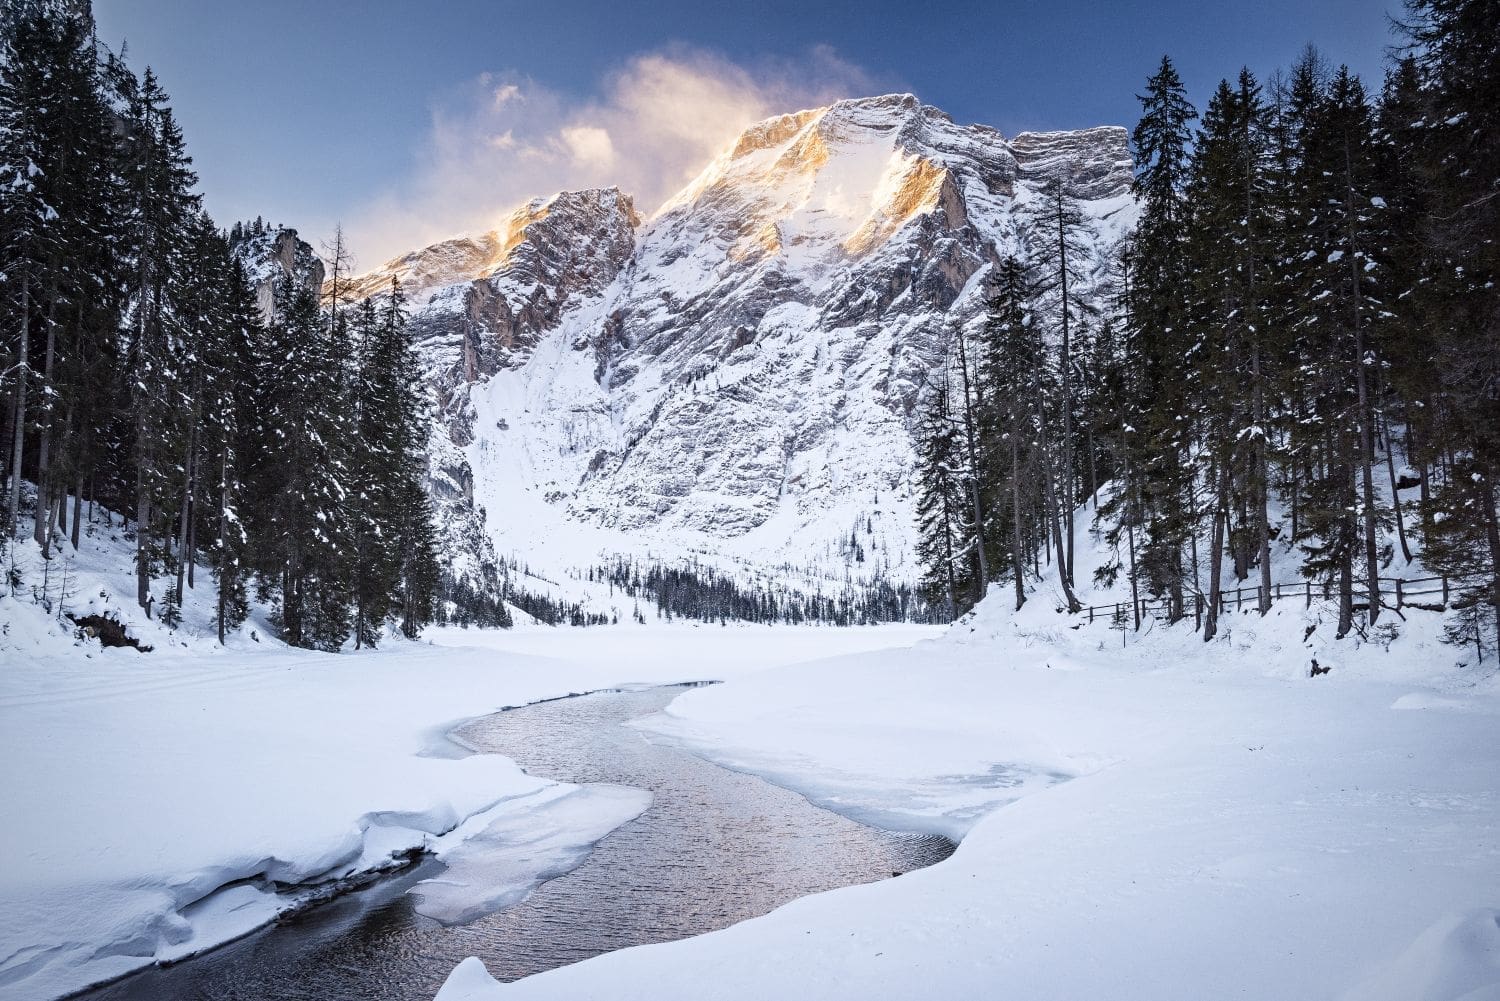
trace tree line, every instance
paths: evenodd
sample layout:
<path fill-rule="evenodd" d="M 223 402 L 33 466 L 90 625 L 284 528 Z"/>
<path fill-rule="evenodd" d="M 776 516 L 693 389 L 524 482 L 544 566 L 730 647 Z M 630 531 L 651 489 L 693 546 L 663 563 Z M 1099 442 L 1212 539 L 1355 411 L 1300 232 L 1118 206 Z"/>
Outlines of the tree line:
<path fill-rule="evenodd" d="M 644 563 L 633 558 L 616 557 L 613 561 L 588 568 L 587 580 L 608 585 L 612 594 L 618 592 L 635 600 L 631 615 L 638 621 L 645 621 L 641 600 L 663 620 L 683 619 L 709 623 L 735 621 L 756 623 L 815 624 L 847 626 L 906 621 L 934 621 L 934 613 L 909 584 L 891 581 L 880 575 L 867 582 L 846 584 L 837 594 L 827 595 L 818 590 L 810 594 L 793 587 L 766 582 L 741 582 L 731 574 L 696 562 L 675 566 L 658 562 Z"/>
<path fill-rule="evenodd" d="M 1127 581 L 1133 595 L 1161 600 L 1173 622 L 1202 608 L 1205 640 L 1217 633 L 1220 589 L 1228 578 L 1260 585 L 1262 615 L 1269 608 L 1273 545 L 1297 552 L 1302 573 L 1337 595 L 1337 634 L 1373 626 L 1386 604 L 1380 569 L 1419 558 L 1428 570 L 1467 581 L 1450 638 L 1491 643 L 1500 619 L 1500 286 L 1500 7 L 1489 0 L 1408 0 L 1396 52 L 1377 95 L 1345 67 L 1331 68 L 1314 49 L 1263 83 L 1247 70 L 1219 83 L 1199 117 L 1169 57 L 1146 82 L 1133 142 L 1139 225 L 1101 262 L 1084 254 L 1085 219 L 1063 179 L 1051 179 L 1026 208 L 1018 252 L 990 268 L 992 298 L 982 326 L 955 331 L 952 358 L 919 418 L 920 557 L 927 600 L 961 615 L 991 583 L 1005 583 L 1020 608 L 1045 564 L 1055 571 L 1065 606 L 1077 611 L 1076 536 L 1092 527 L 1117 554 L 1093 575 L 1101 586 Z M 1084 277 L 1105 291 L 1084 301 L 1076 293 Z"/>
<path fill-rule="evenodd" d="M 22 546 L 31 545 L 45 562 L 78 548 L 86 514 L 95 502 L 126 515 L 135 550 L 136 602 L 173 625 L 202 565 L 214 579 L 219 640 L 245 619 L 251 594 L 272 604 L 280 635 L 292 645 L 325 649 L 376 643 L 388 621 L 412 637 L 434 617 L 439 572 L 422 471 L 427 409 L 398 286 L 377 300 L 351 305 L 341 291 L 342 241 L 335 244 L 331 290 L 297 274 L 276 277 L 273 308 L 263 317 L 249 270 L 263 266 L 275 234 L 258 222 L 223 232 L 203 210 L 186 145 L 163 86 L 149 68 L 139 76 L 96 41 L 87 4 L 49 0 L 5 0 L 0 7 L 0 339 L 6 553 L 12 594 L 22 585 Z"/>

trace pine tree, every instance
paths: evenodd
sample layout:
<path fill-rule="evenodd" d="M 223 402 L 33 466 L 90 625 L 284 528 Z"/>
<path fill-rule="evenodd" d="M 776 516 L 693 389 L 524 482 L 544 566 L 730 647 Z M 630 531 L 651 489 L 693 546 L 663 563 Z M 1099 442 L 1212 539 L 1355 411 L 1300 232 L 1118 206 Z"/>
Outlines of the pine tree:
<path fill-rule="evenodd" d="M 1039 329 L 1029 311 L 1033 290 L 1021 262 L 1009 256 L 998 267 L 996 291 L 990 302 L 984 334 L 981 374 L 989 403 L 982 423 L 992 451 L 991 469 L 1004 472 L 994 478 L 991 495 L 1009 502 L 995 505 L 1008 551 L 1018 610 L 1026 600 L 1024 580 L 1032 540 L 1038 537 L 1043 501 L 1037 497 L 1036 484 L 1051 472 L 1037 467 L 1040 463 L 1035 401 L 1045 392 L 1048 369 L 1047 353 Z"/>
<path fill-rule="evenodd" d="M 164 91 L 149 67 L 137 87 L 132 78 L 122 78 L 129 136 L 122 181 L 129 197 L 127 247 L 132 273 L 127 314 L 126 383 L 135 420 L 133 452 L 135 475 L 137 602 L 149 614 L 152 603 L 149 582 L 169 557 L 165 536 L 174 510 L 174 464 L 183 450 L 185 393 L 178 361 L 182 353 L 169 323 L 169 286 L 182 257 L 185 234 L 199 200 L 190 190 L 196 180 Z"/>
<path fill-rule="evenodd" d="M 1379 296 L 1378 267 L 1372 248 L 1378 244 L 1370 185 L 1375 175 L 1373 119 L 1359 80 L 1341 68 L 1306 114 L 1300 149 L 1300 239 L 1296 261 L 1300 286 L 1294 328 L 1304 396 L 1321 431 L 1321 440 L 1307 442 L 1308 450 L 1320 458 L 1305 480 L 1303 532 L 1310 570 L 1338 584 L 1340 635 L 1352 628 L 1354 563 L 1363 557 L 1368 622 L 1374 623 L 1380 607 L 1377 523 L 1381 515 L 1372 483 L 1374 403 L 1369 373 L 1376 364 L 1372 331 Z"/>
<path fill-rule="evenodd" d="M 965 486 L 969 509 L 969 520 L 974 529 L 969 549 L 975 563 L 972 575 L 975 603 L 981 599 L 991 578 L 983 528 L 986 523 L 982 486 L 985 475 L 978 437 L 978 413 L 983 410 L 985 403 L 970 354 L 967 332 L 962 324 L 955 327 L 954 336 L 959 373 L 958 387 L 960 394 L 957 417 L 960 422 L 967 471 Z"/>
<path fill-rule="evenodd" d="M 1414 559 L 1406 524 L 1406 505 L 1401 502 L 1395 459 L 1396 426 L 1403 429 L 1404 460 L 1420 470 L 1419 520 L 1425 543 L 1431 539 L 1430 486 L 1437 455 L 1430 446 L 1441 439 L 1437 402 L 1440 396 L 1434 340 L 1426 326 L 1434 310 L 1435 258 L 1423 233 L 1429 216 L 1427 189 L 1421 174 L 1422 141 L 1421 122 L 1427 110 L 1416 61 L 1408 56 L 1392 67 L 1386 78 L 1377 119 L 1374 208 L 1381 217 L 1382 245 L 1373 249 L 1393 294 L 1385 296 L 1380 342 L 1384 374 L 1392 400 L 1384 418 L 1386 469 L 1401 552 L 1406 564 Z"/>
<path fill-rule="evenodd" d="M 1146 93 L 1139 97 L 1144 113 L 1132 136 L 1137 162 L 1135 189 L 1142 213 L 1134 240 L 1129 313 L 1130 337 L 1141 372 L 1130 420 L 1138 432 L 1130 438 L 1138 453 L 1130 466 L 1137 482 L 1131 486 L 1141 505 L 1146 536 L 1140 544 L 1140 566 L 1154 593 L 1167 595 L 1169 617 L 1175 621 L 1184 614 L 1184 590 L 1187 580 L 1183 554 L 1195 538 L 1196 518 L 1191 450 L 1193 433 L 1187 396 L 1188 319 L 1184 293 L 1192 276 L 1188 252 L 1188 209 L 1182 196 L 1189 178 L 1190 123 L 1197 117 L 1173 64 L 1165 56 L 1157 72 L 1147 80 Z"/>
<path fill-rule="evenodd" d="M 1438 332 L 1443 451 L 1452 457 L 1450 474 L 1433 503 L 1442 513 L 1442 549 L 1475 553 L 1467 562 L 1484 582 L 1467 589 L 1473 599 L 1491 604 L 1495 631 L 1500 634 L 1500 428 L 1500 282 L 1500 74 L 1500 6 L 1486 0 L 1407 0 L 1408 17 L 1403 27 L 1428 106 L 1420 120 L 1420 170 L 1427 183 L 1428 222 L 1423 235 L 1430 248 L 1433 310 L 1428 327 Z"/>
<path fill-rule="evenodd" d="M 255 297 L 239 261 L 231 256 L 226 245 L 223 264 L 226 281 L 219 336 L 205 360 L 208 376 L 203 404 L 205 488 L 213 490 L 212 504 L 204 507 L 205 526 L 211 542 L 207 553 L 217 583 L 216 626 L 221 645 L 227 633 L 243 622 L 248 612 L 248 578 L 251 565 L 250 539 L 242 510 L 247 501 L 245 457 L 254 454 L 253 437 L 256 426 L 249 389 L 255 377 L 254 357 L 263 334 Z"/>
<path fill-rule="evenodd" d="M 356 325 L 362 340 L 357 387 L 357 435 L 352 465 L 355 628 L 356 645 L 377 643 L 380 625 L 394 612 L 399 612 L 403 634 L 413 638 L 434 617 L 433 600 L 439 577 L 430 508 L 422 484 L 422 461 L 429 416 L 420 373 L 410 338 L 400 286 L 394 282 L 379 308 L 369 299 L 360 305 Z"/>
<path fill-rule="evenodd" d="M 947 386 L 940 386 L 932 392 L 917 429 L 917 510 L 919 533 L 916 555 L 922 570 L 921 587 L 926 602 L 942 610 L 948 622 L 969 608 L 970 576 L 967 559 L 969 529 L 962 514 L 967 507 L 961 430 L 952 413 Z"/>
<path fill-rule="evenodd" d="M 1267 434 L 1267 364 L 1273 353 L 1265 348 L 1268 332 L 1263 307 L 1263 262 L 1268 255 L 1270 150 L 1266 114 L 1256 82 L 1243 70 L 1235 87 L 1222 80 L 1206 109 L 1195 149 L 1188 199 L 1193 216 L 1191 254 L 1195 263 L 1191 310 L 1194 339 L 1190 362 L 1201 436 L 1204 473 L 1212 500 L 1208 587 L 1203 639 L 1211 640 L 1217 631 L 1225 548 L 1232 554 L 1236 579 L 1244 579 L 1253 561 L 1261 566 L 1260 609 L 1263 615 L 1270 603 Z M 1252 514 L 1231 528 L 1235 513 L 1249 510 Z"/>
<path fill-rule="evenodd" d="M 260 455 L 255 456 L 256 562 L 263 583 L 262 592 L 277 599 L 279 626 L 287 643 L 321 649 L 337 649 L 348 636 L 348 582 L 350 571 L 346 499 L 347 464 L 342 450 L 353 437 L 345 363 L 349 356 L 347 336 L 340 325 L 328 326 L 318 307 L 317 291 L 295 280 L 281 280 L 276 288 L 276 319 L 268 328 L 257 362 Z"/>

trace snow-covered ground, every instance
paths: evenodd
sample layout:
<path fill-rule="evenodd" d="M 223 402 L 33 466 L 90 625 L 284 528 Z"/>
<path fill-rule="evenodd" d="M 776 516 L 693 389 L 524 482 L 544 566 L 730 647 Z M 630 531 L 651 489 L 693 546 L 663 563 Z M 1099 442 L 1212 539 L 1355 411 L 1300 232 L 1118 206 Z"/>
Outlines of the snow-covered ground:
<path fill-rule="evenodd" d="M 418 885 L 419 909 L 445 919 L 513 902 L 544 877 L 578 862 L 594 842 L 650 804 L 647 793 L 607 786 L 577 787 L 526 775 L 505 757 L 467 754 L 444 736 L 456 723 L 506 706 L 618 684 L 717 679 L 806 658 L 912 642 L 931 631 L 896 628 L 859 630 L 711 627 L 594 630 L 436 631 L 428 643 L 394 643 L 389 650 L 339 655 L 298 652 L 241 634 L 218 653 L 204 636 L 203 608 L 189 604 L 187 626 L 173 634 L 118 607 L 135 632 L 158 646 L 151 654 L 75 642 L 35 604 L 0 598 L 0 750 L 5 821 L 0 834 L 0 999 L 45 999 L 156 961 L 178 958 L 238 936 L 362 873 L 394 865 L 412 848 L 428 849 L 451 862 L 441 883 Z M 101 543 L 73 569 L 94 601 L 119 552 Z M 491 881 L 500 849 L 516 846 L 504 885 L 469 881 L 464 863 L 473 845 L 482 847 Z"/>
<path fill-rule="evenodd" d="M 416 888 L 423 911 L 449 921 L 520 897 L 647 805 L 644 795 L 616 787 L 573 787 L 526 775 L 501 756 L 467 756 L 444 736 L 456 722 L 511 704 L 618 684 L 723 679 L 727 684 L 689 691 L 641 729 L 736 768 L 760 773 L 833 809 L 892 828 L 942 832 L 963 840 L 952 859 L 901 878 L 801 899 L 766 916 L 701 938 L 622 951 L 507 985 L 495 985 L 476 960 L 456 970 L 443 999 L 1014 996 L 1045 998 L 1320 998 L 1371 1001 L 1500 1000 L 1500 691 L 1494 663 L 1439 642 L 1440 616 L 1418 609 L 1384 615 L 1385 628 L 1335 641 L 1325 605 L 1279 602 L 1268 617 L 1233 611 L 1207 646 L 1188 628 L 1149 623 L 1140 635 L 1061 616 L 1049 583 L 1017 614 L 1004 587 L 947 635 L 915 627 L 846 630 L 627 624 L 590 630 L 434 631 L 427 642 L 340 656 L 289 651 L 256 618 L 220 649 L 212 640 L 206 593 L 191 598 L 176 632 L 146 620 L 119 596 L 129 583 L 129 546 L 98 524 L 54 591 L 75 611 L 112 609 L 156 651 L 98 650 L 29 600 L 0 598 L 0 799 L 6 806 L 0 833 L 0 998 L 42 998 L 233 937 L 345 880 L 424 847 L 452 863 L 443 880 Z M 517 847 L 502 884 L 472 878 L 471 852 L 491 863 L 500 845 Z M 1079 549 L 1081 579 L 1107 554 L 1092 544 Z M 1308 677 L 1314 658 L 1331 673 Z"/>
<path fill-rule="evenodd" d="M 474 959 L 455 970 L 441 1001 L 587 997 L 683 999 L 1001 997 L 1036 998 L 1342 998 L 1366 1001 L 1472 1001 L 1500 998 L 1500 690 L 1493 666 L 1459 665 L 1465 654 L 1436 642 L 1437 616 L 1412 610 L 1391 647 L 1302 635 L 1321 610 L 1287 601 L 1263 621 L 1252 612 L 1228 617 L 1227 637 L 1206 646 L 1188 629 L 1156 629 L 1124 646 L 1104 620 L 1070 630 L 1040 596 L 1017 616 L 1001 592 L 945 638 L 917 646 L 755 674 L 683 695 L 646 728 L 734 767 L 762 773 L 831 808 L 889 826 L 963 835 L 953 859 L 901 878 L 801 899 L 764 917 L 700 938 L 618 952 L 507 985 L 496 985 Z M 1313 656 L 1333 672 L 1309 678 Z"/>

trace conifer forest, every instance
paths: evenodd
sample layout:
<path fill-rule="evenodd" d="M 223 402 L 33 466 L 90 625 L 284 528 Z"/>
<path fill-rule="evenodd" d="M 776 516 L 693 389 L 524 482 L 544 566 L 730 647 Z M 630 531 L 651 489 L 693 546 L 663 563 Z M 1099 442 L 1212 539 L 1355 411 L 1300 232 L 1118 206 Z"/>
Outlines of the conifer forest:
<path fill-rule="evenodd" d="M 122 514 L 135 551 L 136 603 L 149 614 L 173 623 L 187 588 L 215 589 L 219 638 L 242 622 L 250 595 L 274 602 L 281 635 L 291 645 L 325 649 L 373 643 L 387 618 L 412 637 L 434 617 L 439 574 L 421 468 L 429 405 L 416 370 L 399 286 L 355 306 L 339 289 L 340 250 L 334 252 L 329 289 L 280 276 L 269 311 L 260 310 L 247 269 L 258 266 L 272 233 L 261 220 L 222 228 L 203 212 L 187 147 L 162 82 L 96 43 L 88 16 L 63 5 L 17 1 L 6 3 L 0 88 L 0 245 L 5 311 L 3 350 L 7 523 L 17 528 L 2 543 L 12 557 L 23 533 L 48 557 L 78 543 L 100 506 Z M 8 561 L 11 592 L 45 584 L 23 578 L 13 558 Z"/>
<path fill-rule="evenodd" d="M 1215 636 L 1225 569 L 1254 590 L 1262 613 L 1273 598 L 1271 543 L 1296 544 L 1302 577 L 1337 597 L 1339 634 L 1374 624 L 1392 600 L 1380 578 L 1421 551 L 1427 569 L 1461 581 L 1468 615 L 1452 624 L 1455 641 L 1492 643 L 1500 613 L 1500 289 L 1500 236 L 1497 11 L 1492 4 L 1423 0 L 1409 4 L 1398 51 L 1383 81 L 1364 82 L 1311 47 L 1295 64 L 1261 81 L 1246 69 L 1222 79 L 1199 114 L 1168 57 L 1144 83 L 1132 140 L 1141 217 L 1135 232 L 1116 249 L 1105 301 L 1084 304 L 1069 294 L 1083 265 L 1074 240 L 1084 222 L 1064 185 L 1049 188 L 1026 217 L 1022 255 L 1001 262 L 987 320 L 977 332 L 958 330 L 952 358 L 922 418 L 919 437 L 921 545 L 924 597 L 960 615 L 993 583 L 1012 587 L 1017 608 L 1043 565 L 1056 567 L 1069 611 L 1078 611 L 1073 557 L 1082 533 L 1100 533 L 1121 555 L 1095 571 L 1100 583 L 1129 580 L 1136 617 L 1150 599 L 1169 622 L 1194 617 L 1207 641 Z"/>

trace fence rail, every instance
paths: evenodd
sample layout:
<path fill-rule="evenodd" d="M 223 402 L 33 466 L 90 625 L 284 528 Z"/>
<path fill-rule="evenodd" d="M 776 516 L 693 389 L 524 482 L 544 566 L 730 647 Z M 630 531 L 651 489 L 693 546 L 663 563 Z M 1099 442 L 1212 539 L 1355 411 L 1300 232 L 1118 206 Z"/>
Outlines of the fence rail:
<path fill-rule="evenodd" d="M 1444 575 L 1418 578 L 1376 578 L 1382 586 L 1381 607 L 1398 611 L 1410 607 L 1442 612 L 1448 608 L 1453 591 L 1471 581 L 1489 579 L 1484 576 L 1448 577 Z M 1132 614 L 1137 627 L 1147 618 L 1168 618 L 1172 612 L 1170 598 L 1143 598 L 1083 608 L 1080 613 L 1092 623 L 1098 617 L 1107 616 L 1112 620 Z M 1334 596 L 1334 585 L 1327 582 L 1316 584 L 1310 581 L 1272 584 L 1267 606 L 1278 601 L 1301 598 L 1308 608 L 1314 599 L 1327 600 Z M 1221 590 L 1219 598 L 1221 613 L 1242 608 L 1249 602 L 1254 607 L 1260 607 L 1263 587 L 1257 586 Z M 1195 593 L 1185 598 L 1183 616 L 1193 614 L 1199 626 L 1208 604 L 1207 594 Z M 1394 594 L 1394 604 L 1386 604 L 1385 594 Z M 1438 601 L 1412 600 L 1440 596 Z M 1356 594 L 1356 607 L 1366 607 L 1358 599 Z"/>

